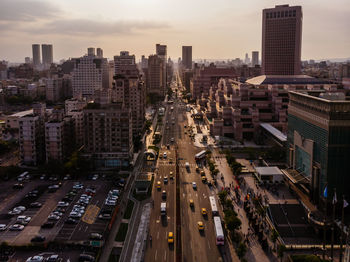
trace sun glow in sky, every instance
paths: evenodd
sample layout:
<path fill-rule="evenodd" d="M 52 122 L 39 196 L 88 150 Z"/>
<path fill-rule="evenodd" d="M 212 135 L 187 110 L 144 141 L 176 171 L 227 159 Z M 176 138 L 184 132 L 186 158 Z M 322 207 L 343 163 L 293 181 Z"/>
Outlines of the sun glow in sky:
<path fill-rule="evenodd" d="M 171 58 L 176 59 L 181 56 L 181 45 L 193 45 L 193 58 L 224 59 L 243 58 L 246 52 L 251 58 L 251 51 L 261 51 L 262 8 L 270 8 L 278 4 L 301 5 L 303 9 L 303 30 L 302 59 L 345 58 L 350 57 L 350 6 L 348 0 L 336 0 L 332 1 L 320 0 L 290 0 L 290 2 L 269 0 L 111 0 L 0 0 L 0 60 L 4 59 L 13 62 L 23 62 L 25 56 L 31 56 L 31 43 L 52 43 L 54 47 L 54 61 L 64 58 L 83 56 L 87 47 L 102 47 L 105 56 L 111 58 L 122 50 L 127 50 L 136 55 L 138 60 L 142 54 L 147 56 L 155 52 L 155 44 L 159 43 L 168 45 L 168 54 Z"/>

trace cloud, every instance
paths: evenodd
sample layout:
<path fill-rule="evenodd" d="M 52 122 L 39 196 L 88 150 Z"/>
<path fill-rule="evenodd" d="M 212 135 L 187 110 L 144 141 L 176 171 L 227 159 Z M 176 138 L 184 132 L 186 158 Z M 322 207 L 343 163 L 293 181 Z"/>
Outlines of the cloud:
<path fill-rule="evenodd" d="M 163 22 L 147 21 L 137 21 L 133 20 L 119 21 L 98 21 L 87 19 L 59 19 L 51 21 L 40 26 L 36 26 L 32 28 L 26 28 L 26 32 L 30 33 L 39 34 L 71 35 L 90 36 L 114 35 L 127 34 L 132 34 L 137 32 L 135 31 L 139 31 L 158 29 L 163 29 L 170 28 L 169 24 Z"/>
<path fill-rule="evenodd" d="M 25 0 L 1 0 L 0 17 L 0 21 L 11 21 L 15 22 L 28 21 L 34 21 L 38 19 L 52 17 L 56 17 L 61 11 L 57 6 L 53 5 L 47 1 Z"/>

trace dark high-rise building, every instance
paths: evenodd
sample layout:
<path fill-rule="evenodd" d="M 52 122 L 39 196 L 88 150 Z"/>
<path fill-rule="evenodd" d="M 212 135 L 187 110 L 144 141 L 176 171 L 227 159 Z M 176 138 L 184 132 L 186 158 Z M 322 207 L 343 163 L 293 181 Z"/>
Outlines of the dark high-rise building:
<path fill-rule="evenodd" d="M 39 66 L 41 62 L 40 53 L 40 45 L 38 44 L 33 44 L 32 47 L 33 63 L 34 67 L 38 67 Z"/>
<path fill-rule="evenodd" d="M 182 59 L 183 67 L 186 69 L 192 69 L 192 46 L 182 46 Z"/>
<path fill-rule="evenodd" d="M 262 74 L 269 75 L 297 75 L 301 73 L 301 52 L 302 30 L 302 10 L 301 6 L 278 5 L 274 8 L 266 9 L 263 10 L 262 27 Z"/>
<path fill-rule="evenodd" d="M 252 51 L 252 67 L 256 67 L 254 66 L 259 65 L 259 52 L 257 51 Z"/>
<path fill-rule="evenodd" d="M 292 91 L 289 94 L 288 117 L 288 149 L 287 160 L 290 172 L 289 178 L 296 183 L 303 185 L 310 193 L 311 199 L 316 203 L 322 202 L 324 189 L 327 186 L 329 190 L 328 199 L 332 198 L 334 189 L 336 189 L 338 196 L 344 195 L 347 200 L 350 196 L 349 186 L 350 180 L 348 173 L 350 150 L 350 101 L 345 100 L 345 95 L 342 93 L 328 93 L 324 91 L 306 91 L 302 92 Z"/>
<path fill-rule="evenodd" d="M 49 68 L 52 63 L 53 63 L 53 46 L 50 44 L 42 44 L 42 60 L 44 67 L 45 68 Z"/>

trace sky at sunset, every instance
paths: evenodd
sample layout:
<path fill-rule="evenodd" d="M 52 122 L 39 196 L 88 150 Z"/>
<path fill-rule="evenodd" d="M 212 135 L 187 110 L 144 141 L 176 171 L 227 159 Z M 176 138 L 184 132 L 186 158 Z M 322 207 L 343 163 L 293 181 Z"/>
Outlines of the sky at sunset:
<path fill-rule="evenodd" d="M 251 58 L 251 51 L 256 50 L 261 51 L 261 21 L 262 9 L 273 7 L 277 4 L 302 5 L 303 11 L 303 26 L 302 59 L 345 58 L 350 56 L 350 7 L 349 0 L 335 0 L 331 1 L 321 0 L 293 0 L 286 2 L 270 0 L 85 0 L 0 0 L 0 60 L 7 60 L 13 62 L 23 62 L 25 56 L 32 56 L 31 47 L 33 43 L 48 43 L 53 44 L 55 61 L 72 57 L 78 57 L 86 53 L 86 47 L 101 47 L 104 51 L 104 56 L 110 58 L 122 50 L 126 50 L 135 55 L 139 61 L 140 56 L 155 53 L 155 44 L 159 43 L 168 45 L 168 55 L 172 58 L 176 59 L 181 56 L 181 45 L 193 45 L 193 58 L 222 59 L 233 59 L 237 57 L 243 58 L 246 52 Z"/>

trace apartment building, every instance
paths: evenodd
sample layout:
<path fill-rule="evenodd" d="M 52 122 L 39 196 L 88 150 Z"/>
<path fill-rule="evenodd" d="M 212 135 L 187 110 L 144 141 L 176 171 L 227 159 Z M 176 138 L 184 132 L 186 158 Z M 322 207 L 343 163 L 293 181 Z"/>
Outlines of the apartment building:
<path fill-rule="evenodd" d="M 132 130 L 132 118 L 131 109 L 124 107 L 122 103 L 114 103 L 103 105 L 95 103 L 89 103 L 86 108 L 83 109 L 84 117 L 84 155 L 88 158 L 92 159 L 96 168 L 112 168 L 124 166 L 128 166 L 131 162 L 133 157 L 133 147 L 132 132 L 129 131 Z"/>

